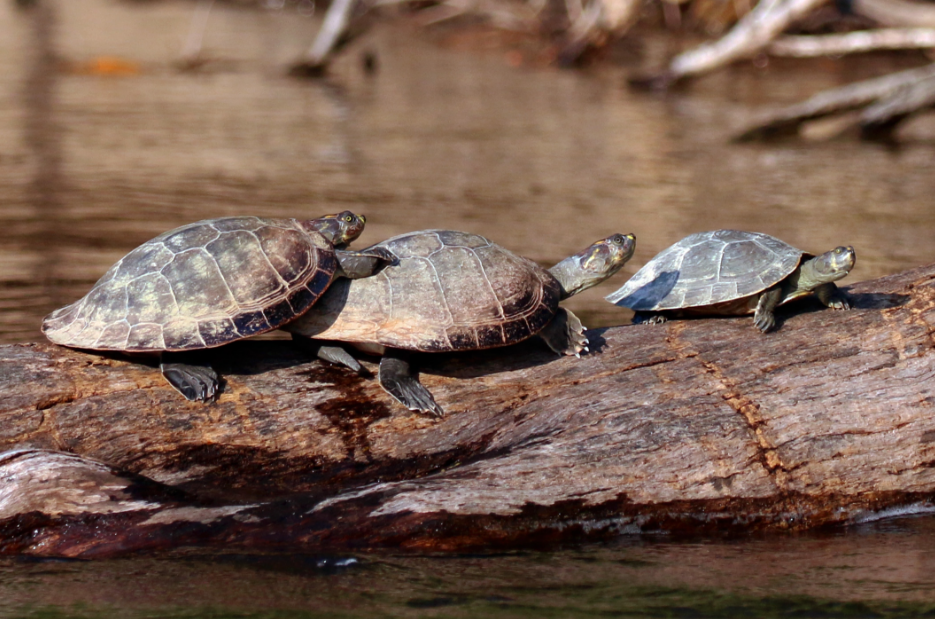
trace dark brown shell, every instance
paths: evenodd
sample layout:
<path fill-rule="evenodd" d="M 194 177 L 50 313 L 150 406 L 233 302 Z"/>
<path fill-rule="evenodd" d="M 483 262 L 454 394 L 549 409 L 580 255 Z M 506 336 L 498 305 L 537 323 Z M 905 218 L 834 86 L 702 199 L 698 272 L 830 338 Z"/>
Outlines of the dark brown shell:
<path fill-rule="evenodd" d="M 305 229 L 298 220 L 238 217 L 209 220 L 190 224 L 165 233 L 136 248 L 115 264 L 82 299 L 48 315 L 41 329 L 52 342 L 75 348 L 128 351 L 171 351 L 209 348 L 277 328 L 304 312 L 322 295 L 333 279 L 337 264 L 331 243 L 321 234 Z"/>
<path fill-rule="evenodd" d="M 440 352 L 491 348 L 519 342 L 539 332 L 556 314 L 561 291 L 560 284 L 547 270 L 477 235 L 453 231 L 431 230 L 394 237 L 375 246 L 385 248 L 398 258 L 398 263 L 386 267 L 373 277 L 353 280 L 339 280 L 310 311 L 285 329 L 314 338 L 381 345 L 427 352 Z"/>

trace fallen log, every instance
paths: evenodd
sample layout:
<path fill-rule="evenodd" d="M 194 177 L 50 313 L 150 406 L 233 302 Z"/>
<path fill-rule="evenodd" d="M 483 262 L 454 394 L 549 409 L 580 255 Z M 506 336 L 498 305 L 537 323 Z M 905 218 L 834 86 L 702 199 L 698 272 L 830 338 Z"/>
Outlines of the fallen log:
<path fill-rule="evenodd" d="M 312 359 L 286 342 L 245 342 L 214 351 L 212 360 L 228 381 L 218 402 L 204 406 L 182 400 L 153 368 L 42 344 L 0 346 L 0 462 L 0 552 L 76 556 L 111 556 L 132 551 L 192 545 L 319 551 L 388 547 L 427 550 L 460 550 L 600 539 L 627 533 L 800 529 L 932 509 L 935 493 L 935 265 L 850 287 L 856 310 L 829 311 L 807 302 L 782 308 L 779 331 L 762 336 L 746 318 L 692 320 L 591 330 L 592 355 L 559 359 L 536 341 L 502 350 L 431 358 L 421 378 L 449 414 L 440 420 L 403 411 L 371 380 Z"/>

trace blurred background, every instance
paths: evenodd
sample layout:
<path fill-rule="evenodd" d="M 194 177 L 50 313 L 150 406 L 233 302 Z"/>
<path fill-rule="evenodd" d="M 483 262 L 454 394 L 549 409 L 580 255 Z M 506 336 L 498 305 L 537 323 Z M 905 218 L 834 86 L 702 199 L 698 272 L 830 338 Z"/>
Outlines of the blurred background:
<path fill-rule="evenodd" d="M 481 13 L 452 18 L 405 9 L 372 17 L 365 31 L 334 56 L 321 78 L 295 77 L 289 70 L 308 53 L 326 8 L 305 0 L 199 3 L 182 0 L 1 0 L 0 20 L 0 343 L 39 341 L 42 316 L 82 296 L 115 260 L 150 237 L 193 220 L 232 215 L 309 218 L 345 209 L 365 214 L 369 222 L 358 248 L 414 229 L 449 228 L 476 232 L 547 266 L 616 231 L 638 235 L 637 252 L 621 274 L 567 303 L 591 327 L 628 323 L 630 314 L 602 300 L 655 254 L 688 233 L 726 227 L 766 232 L 813 253 L 852 243 L 859 261 L 844 285 L 935 262 L 935 114 L 911 119 L 888 141 L 870 142 L 819 127 L 786 140 L 736 144 L 729 139 L 759 113 L 841 85 L 930 63 L 920 50 L 815 59 L 756 56 L 667 91 L 640 92 L 626 86 L 628 76 L 662 67 L 676 53 L 726 30 L 747 3 L 694 0 L 691 6 L 647 4 L 623 37 L 581 39 L 518 26 L 489 2 Z M 0 561 L 0 616 L 278 617 L 283 616 L 916 616 L 933 610 L 932 520 L 919 519 L 831 532 L 753 540 L 670 541 L 641 537 L 610 546 L 469 557 L 370 557 L 335 571 L 317 558 L 181 557 L 97 563 Z M 191 53 L 193 26 L 201 45 Z"/>
<path fill-rule="evenodd" d="M 638 235 L 636 255 L 619 275 L 567 303 L 591 327 L 627 323 L 630 314 L 602 300 L 656 253 L 691 232 L 727 227 L 767 232 L 812 253 L 849 243 L 857 247 L 858 266 L 844 283 L 877 277 L 934 260 L 935 118 L 924 115 L 901 126 L 897 143 L 799 139 L 767 144 L 730 144 L 731 133 L 764 108 L 795 102 L 821 90 L 928 62 L 922 52 L 892 52 L 833 59 L 763 59 L 737 64 L 666 93 L 637 92 L 625 87 L 626 76 L 689 45 L 664 27 L 638 26 L 581 69 L 560 69 L 549 40 L 472 21 L 429 26 L 409 15 L 378 20 L 334 58 L 324 79 L 302 79 L 287 74 L 318 32 L 322 12 L 300 2 L 257 4 L 215 3 L 207 15 L 198 65 L 182 68 L 181 57 L 198 5 L 187 1 L 44 0 L 40 3 L 0 1 L 0 240 L 0 343 L 36 341 L 43 315 L 82 296 L 113 262 L 138 244 L 166 230 L 199 219 L 242 214 L 307 218 L 345 209 L 367 214 L 368 226 L 357 247 L 415 229 L 450 228 L 476 232 L 547 266 L 616 231 Z"/>

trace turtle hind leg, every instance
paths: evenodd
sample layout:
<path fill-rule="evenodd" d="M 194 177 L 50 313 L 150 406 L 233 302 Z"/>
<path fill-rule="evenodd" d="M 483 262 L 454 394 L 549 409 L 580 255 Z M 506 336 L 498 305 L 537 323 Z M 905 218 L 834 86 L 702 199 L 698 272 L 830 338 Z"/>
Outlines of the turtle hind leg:
<path fill-rule="evenodd" d="M 849 297 L 833 283 L 827 283 L 817 287 L 814 291 L 819 300 L 826 306 L 833 309 L 848 310 L 852 307 Z"/>
<path fill-rule="evenodd" d="M 584 334 L 585 328 L 577 317 L 570 311 L 564 308 L 559 308 L 552 320 L 538 334 L 552 350 L 558 354 L 580 356 L 580 352 L 588 352 L 588 339 Z"/>
<path fill-rule="evenodd" d="M 762 293 L 758 300 L 754 315 L 754 324 L 761 332 L 766 333 L 775 327 L 775 320 L 774 311 L 782 298 L 782 289 L 779 287 L 774 287 Z"/>
<path fill-rule="evenodd" d="M 409 361 L 401 354 L 389 350 L 381 360 L 379 368 L 379 380 L 381 385 L 392 397 L 411 410 L 430 414 L 437 417 L 444 417 L 444 411 L 435 401 L 430 392 L 419 382 L 417 377 L 413 375 Z"/>
<path fill-rule="evenodd" d="M 658 312 L 654 312 L 636 311 L 631 321 L 634 324 L 661 324 L 668 321 L 668 317 L 664 313 Z"/>
<path fill-rule="evenodd" d="M 292 334 L 293 342 L 306 351 L 329 363 L 346 367 L 357 373 L 358 375 L 367 377 L 371 375 L 369 371 L 365 368 L 349 353 L 342 346 L 336 345 L 329 345 L 321 341 L 314 340 L 310 338 L 296 334 Z"/>
<path fill-rule="evenodd" d="M 316 353 L 319 358 L 330 363 L 347 367 L 361 376 L 367 376 L 371 374 L 349 353 L 342 346 L 336 346 L 320 345 Z"/>
<path fill-rule="evenodd" d="M 188 400 L 205 402 L 215 399 L 220 389 L 220 380 L 214 369 L 207 365 L 199 365 L 184 363 L 170 362 L 163 357 L 160 361 L 160 369 L 164 378 Z"/>

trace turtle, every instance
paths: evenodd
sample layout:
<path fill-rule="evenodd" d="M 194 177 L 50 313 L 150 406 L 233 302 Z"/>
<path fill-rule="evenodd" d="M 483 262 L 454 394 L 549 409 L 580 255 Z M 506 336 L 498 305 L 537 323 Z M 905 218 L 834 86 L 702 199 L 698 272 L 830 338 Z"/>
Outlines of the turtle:
<path fill-rule="evenodd" d="M 476 234 L 449 230 L 425 230 L 393 237 L 370 248 L 385 250 L 396 259 L 372 278 L 337 282 L 310 311 L 284 328 L 296 337 L 327 341 L 312 343 L 319 357 L 363 373 L 358 361 L 335 342 L 347 342 L 368 353 L 382 355 L 379 366 L 379 382 L 386 391 L 406 408 L 439 417 L 445 412 L 413 374 L 411 354 L 478 350 L 500 347 L 519 342 L 538 334 L 555 353 L 580 355 L 589 345 L 580 321 L 571 311 L 560 307 L 558 302 L 597 284 L 616 273 L 634 253 L 635 235 L 615 234 L 547 269 Z"/>
<path fill-rule="evenodd" d="M 353 252 L 343 248 L 362 233 L 366 219 L 349 211 L 310 220 L 231 217 L 204 220 L 170 230 L 140 245 L 115 263 L 83 298 L 46 316 L 41 329 L 51 342 L 73 348 L 159 356 L 161 373 L 171 385 L 189 400 L 208 401 L 217 396 L 219 378 L 211 366 L 199 365 L 177 353 L 215 347 L 278 328 L 306 311 L 323 294 L 336 276 L 367 277 L 388 260 L 380 251 Z"/>
<path fill-rule="evenodd" d="M 809 254 L 767 234 L 734 230 L 718 230 L 692 234 L 659 253 L 619 289 L 605 298 L 613 304 L 635 310 L 634 323 L 659 323 L 671 318 L 698 315 L 741 315 L 753 313 L 755 326 L 764 333 L 775 327 L 774 311 L 777 306 L 812 293 L 826 306 L 836 309 L 850 309 L 849 298 L 832 282 L 842 279 L 853 269 L 857 257 L 852 246 L 841 246 L 820 255 Z"/>

